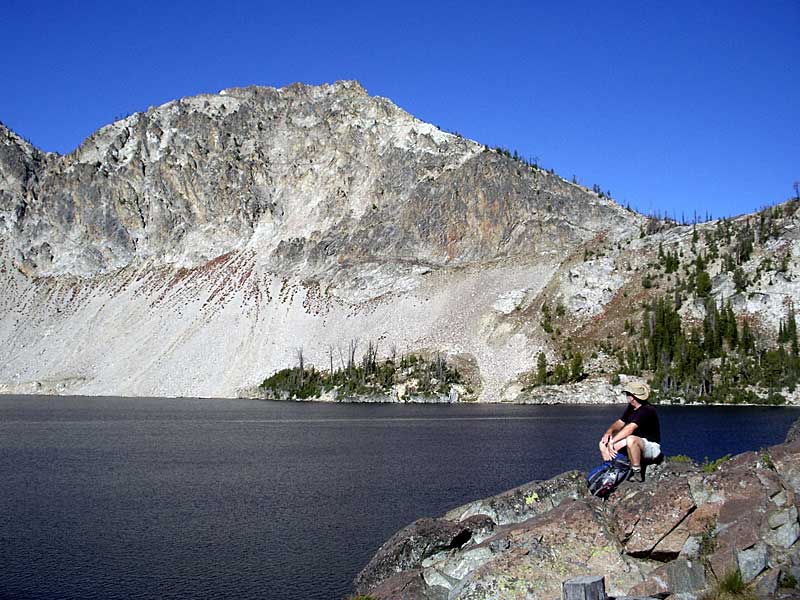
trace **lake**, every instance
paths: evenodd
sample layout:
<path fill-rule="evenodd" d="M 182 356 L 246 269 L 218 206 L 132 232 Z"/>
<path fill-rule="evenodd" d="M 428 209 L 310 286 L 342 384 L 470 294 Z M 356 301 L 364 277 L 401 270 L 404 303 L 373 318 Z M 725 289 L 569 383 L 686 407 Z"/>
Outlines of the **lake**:
<path fill-rule="evenodd" d="M 350 593 L 352 579 L 387 537 L 416 518 L 437 515 L 457 505 L 574 468 L 585 470 L 599 462 L 595 445 L 606 426 L 620 415 L 625 406 L 389 405 L 340 405 L 229 400 L 0 396 L 0 599 L 48 598 L 126 599 L 131 598 L 339 599 Z M 700 461 L 781 442 L 800 409 L 748 407 L 660 407 L 664 453 L 686 454 Z"/>

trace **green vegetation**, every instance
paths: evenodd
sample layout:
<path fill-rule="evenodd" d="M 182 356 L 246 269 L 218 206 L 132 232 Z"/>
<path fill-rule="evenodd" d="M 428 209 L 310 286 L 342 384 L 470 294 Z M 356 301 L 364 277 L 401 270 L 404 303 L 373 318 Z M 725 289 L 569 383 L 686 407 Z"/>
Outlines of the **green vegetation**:
<path fill-rule="evenodd" d="M 797 329 L 794 311 L 790 308 L 785 319 L 780 322 L 777 344 L 771 348 L 758 348 L 748 322 L 738 323 L 730 302 L 718 306 L 712 298 L 706 298 L 706 312 L 703 323 L 685 329 L 676 307 L 679 297 L 673 300 L 662 297 L 645 304 L 638 340 L 615 353 L 622 372 L 638 375 L 645 371 L 651 372 L 650 384 L 660 397 L 680 396 L 689 401 L 770 404 L 780 404 L 785 401 L 779 391 L 785 387 L 793 391 L 800 378 L 800 354 L 798 350 Z M 766 391 L 761 394 L 756 392 L 757 387 Z"/>
<path fill-rule="evenodd" d="M 711 461 L 706 456 L 703 463 L 701 466 L 702 470 L 707 473 L 711 473 L 715 471 L 719 466 L 730 459 L 732 455 L 728 454 Z"/>
<path fill-rule="evenodd" d="M 744 220 L 720 219 L 714 228 L 705 234 L 706 253 L 705 260 L 709 262 L 721 257 L 721 270 L 732 274 L 737 293 L 743 292 L 763 274 L 773 269 L 770 258 L 766 257 L 756 271 L 755 278 L 749 279 L 741 266 L 751 260 L 754 250 L 765 245 L 769 241 L 780 237 L 783 218 L 794 215 L 800 203 L 794 200 L 781 205 L 767 208 Z M 786 252 L 781 257 L 781 261 L 787 261 L 784 268 L 783 262 L 778 263 L 777 272 L 787 273 L 789 256 Z M 696 236 L 693 243 L 697 243 Z"/>
<path fill-rule="evenodd" d="M 780 582 L 780 588 L 793 588 L 797 587 L 798 583 L 796 578 L 790 573 L 783 573 Z"/>
<path fill-rule="evenodd" d="M 672 456 L 669 456 L 667 460 L 676 463 L 693 463 L 693 460 L 689 457 L 685 455 L 676 455 Z"/>
<path fill-rule="evenodd" d="M 679 257 L 677 251 L 671 251 L 664 252 L 662 243 L 660 243 L 659 248 L 658 255 L 660 263 L 666 274 L 669 274 L 677 271 L 679 266 Z"/>
<path fill-rule="evenodd" d="M 738 594 L 745 590 L 745 584 L 742 577 L 741 572 L 738 570 L 731 571 L 725 574 L 719 582 L 719 587 L 722 592 L 733 594 Z"/>
<path fill-rule="evenodd" d="M 701 596 L 700 600 L 756 600 L 757 598 L 754 592 L 748 589 L 743 579 L 740 571 L 737 569 L 727 573 L 721 578 L 717 582 L 715 587 Z"/>
<path fill-rule="evenodd" d="M 540 352 L 525 381 L 528 387 L 569 383 L 585 378 L 583 356 L 569 346 L 573 344 L 596 359 L 600 353 L 615 358 L 618 365 L 607 370 L 613 385 L 619 384 L 621 372 L 645 378 L 653 390 L 653 402 L 676 399 L 692 403 L 739 404 L 783 404 L 785 391 L 793 392 L 800 381 L 800 353 L 794 307 L 788 302 L 784 318 L 780 320 L 777 335 L 756 328 L 754 318 L 746 314 L 737 316 L 733 308 L 753 286 L 774 281 L 776 277 L 791 279 L 793 258 L 782 237 L 789 217 L 795 218 L 800 205 L 799 198 L 746 217 L 719 220 L 701 227 L 698 223 L 711 221 L 711 214 L 699 219 L 697 215 L 689 222 L 655 214 L 640 229 L 641 238 L 683 224 L 695 223 L 686 233 L 692 242 L 683 246 L 678 236 L 658 242 L 657 257 L 640 266 L 621 259 L 616 268 L 627 268 L 629 283 L 641 283 L 620 288 L 619 296 L 630 300 L 614 302 L 604 318 L 576 327 L 557 296 L 543 302 L 537 320 L 554 347 L 556 359 Z M 599 239 L 583 249 L 583 261 L 604 255 L 606 248 Z M 719 290 L 731 285 L 740 296 L 719 299 Z M 605 359 L 590 362 L 592 371 L 607 369 Z"/>
<path fill-rule="evenodd" d="M 698 255 L 695 264 L 695 273 L 694 277 L 695 283 L 695 293 L 698 298 L 706 298 L 710 295 L 712 288 L 712 282 L 709 274 L 705 269 L 705 262 L 702 257 L 702 255 Z"/>
<path fill-rule="evenodd" d="M 521 164 L 536 170 L 540 169 L 538 162 L 538 157 L 524 158 L 516 149 L 512 152 L 505 147 L 497 146 L 494 151 Z M 551 169 L 547 171 L 552 174 L 555 172 Z M 488 150 L 488 145 L 483 147 Z"/>
<path fill-rule="evenodd" d="M 542 311 L 542 320 L 539 322 L 544 331 L 549 334 L 553 334 L 552 318 L 550 310 L 548 304 L 543 304 L 541 311 Z"/>
<path fill-rule="evenodd" d="M 546 385 L 557 385 L 576 382 L 584 378 L 584 370 L 583 355 L 577 351 L 572 351 L 568 344 L 563 362 L 556 363 L 552 371 L 548 371 L 548 365 L 546 357 L 544 353 L 540 352 L 537 357 L 537 366 L 535 375 L 533 379 L 531 387 Z"/>
<path fill-rule="evenodd" d="M 603 197 L 611 198 L 612 196 L 610 190 L 605 192 L 602 191 L 599 185 L 595 184 L 592 187 L 592 191 L 597 194 L 600 198 L 605 198 Z"/>
<path fill-rule="evenodd" d="M 754 273 L 750 274 L 742 265 L 751 260 L 756 249 L 763 249 L 770 240 L 779 239 L 783 228 L 783 219 L 794 214 L 800 206 L 800 202 L 793 200 L 782 205 L 767 208 L 752 216 L 736 220 L 723 218 L 717 221 L 714 227 L 705 231 L 701 237 L 695 224 L 692 231 L 690 252 L 693 258 L 681 264 L 684 253 L 676 247 L 666 249 L 661 242 L 658 249 L 658 264 L 648 265 L 648 269 L 643 275 L 642 281 L 644 289 L 659 288 L 659 278 L 683 272 L 683 277 L 676 279 L 673 289 L 676 294 L 691 295 L 701 298 L 709 297 L 712 290 L 712 282 L 708 269 L 712 263 L 723 274 L 729 274 L 738 293 L 745 292 L 765 274 L 779 273 L 788 279 L 791 253 L 782 249 L 772 261 L 769 251 L 762 259 Z M 661 216 L 651 217 L 646 230 L 641 230 L 641 237 L 674 226 L 678 223 Z M 662 272 L 650 273 L 652 267 Z M 695 214 L 694 223 L 700 222 Z M 686 220 L 682 218 L 681 223 L 686 224 Z"/>
<path fill-rule="evenodd" d="M 430 359 L 414 354 L 395 356 L 382 360 L 377 360 L 377 345 L 370 342 L 360 362 L 355 359 L 357 343 L 352 341 L 346 357 L 339 353 L 341 365 L 339 369 L 333 369 L 334 349 L 329 347 L 330 371 L 320 371 L 313 366 L 305 367 L 302 350 L 297 351 L 298 363 L 296 367 L 282 369 L 264 380 L 260 387 L 272 397 L 301 400 L 321 396 L 323 392 L 336 390 L 339 395 L 347 396 L 382 394 L 389 393 L 394 385 L 404 383 L 409 385 L 409 391 L 416 395 L 429 397 L 448 394 L 452 385 L 463 383 L 461 375 L 456 368 L 449 365 L 444 357 L 438 353 Z"/>
<path fill-rule="evenodd" d="M 714 553 L 716 549 L 716 539 L 715 535 L 717 522 L 714 520 L 710 520 L 706 525 L 699 539 L 699 555 L 701 560 L 705 561 L 705 559 Z"/>
<path fill-rule="evenodd" d="M 748 279 L 745 275 L 743 270 L 739 267 L 735 267 L 733 274 L 733 281 L 737 292 L 741 292 L 745 291 L 750 283 Z"/>

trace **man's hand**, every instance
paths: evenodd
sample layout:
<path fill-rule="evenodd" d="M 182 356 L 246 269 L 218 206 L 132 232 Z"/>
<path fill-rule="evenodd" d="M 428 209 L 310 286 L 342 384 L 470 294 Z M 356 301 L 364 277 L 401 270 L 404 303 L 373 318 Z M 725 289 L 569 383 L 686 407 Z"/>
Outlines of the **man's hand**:
<path fill-rule="evenodd" d="M 605 434 L 604 434 L 600 441 L 601 444 L 608 446 L 610 443 L 612 438 L 612 434 L 608 433 L 607 433 Z"/>

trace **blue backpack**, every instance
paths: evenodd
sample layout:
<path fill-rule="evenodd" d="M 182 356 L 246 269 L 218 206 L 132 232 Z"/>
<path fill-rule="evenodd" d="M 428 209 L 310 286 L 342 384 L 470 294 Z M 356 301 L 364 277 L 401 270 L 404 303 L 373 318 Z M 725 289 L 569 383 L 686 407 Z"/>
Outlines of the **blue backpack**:
<path fill-rule="evenodd" d="M 631 468 L 630 463 L 627 456 L 621 453 L 613 459 L 604 462 L 590 471 L 587 476 L 587 483 L 589 491 L 592 495 L 600 498 L 605 499 L 624 481 L 628 478 Z"/>

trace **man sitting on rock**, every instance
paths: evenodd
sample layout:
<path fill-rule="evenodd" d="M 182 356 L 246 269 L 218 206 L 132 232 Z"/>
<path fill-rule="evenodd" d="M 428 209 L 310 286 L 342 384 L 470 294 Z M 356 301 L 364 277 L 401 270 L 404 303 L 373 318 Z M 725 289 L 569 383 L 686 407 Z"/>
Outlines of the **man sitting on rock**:
<path fill-rule="evenodd" d="M 636 481 L 643 482 L 642 460 L 649 462 L 655 461 L 660 456 L 660 428 L 659 421 L 655 408 L 646 401 L 650 394 L 650 390 L 646 383 L 633 381 L 625 384 L 622 391 L 629 403 L 620 419 L 611 424 L 602 437 L 599 444 L 600 451 L 604 460 L 609 460 L 615 457 L 622 448 L 626 447 L 632 469 L 631 478 Z"/>

